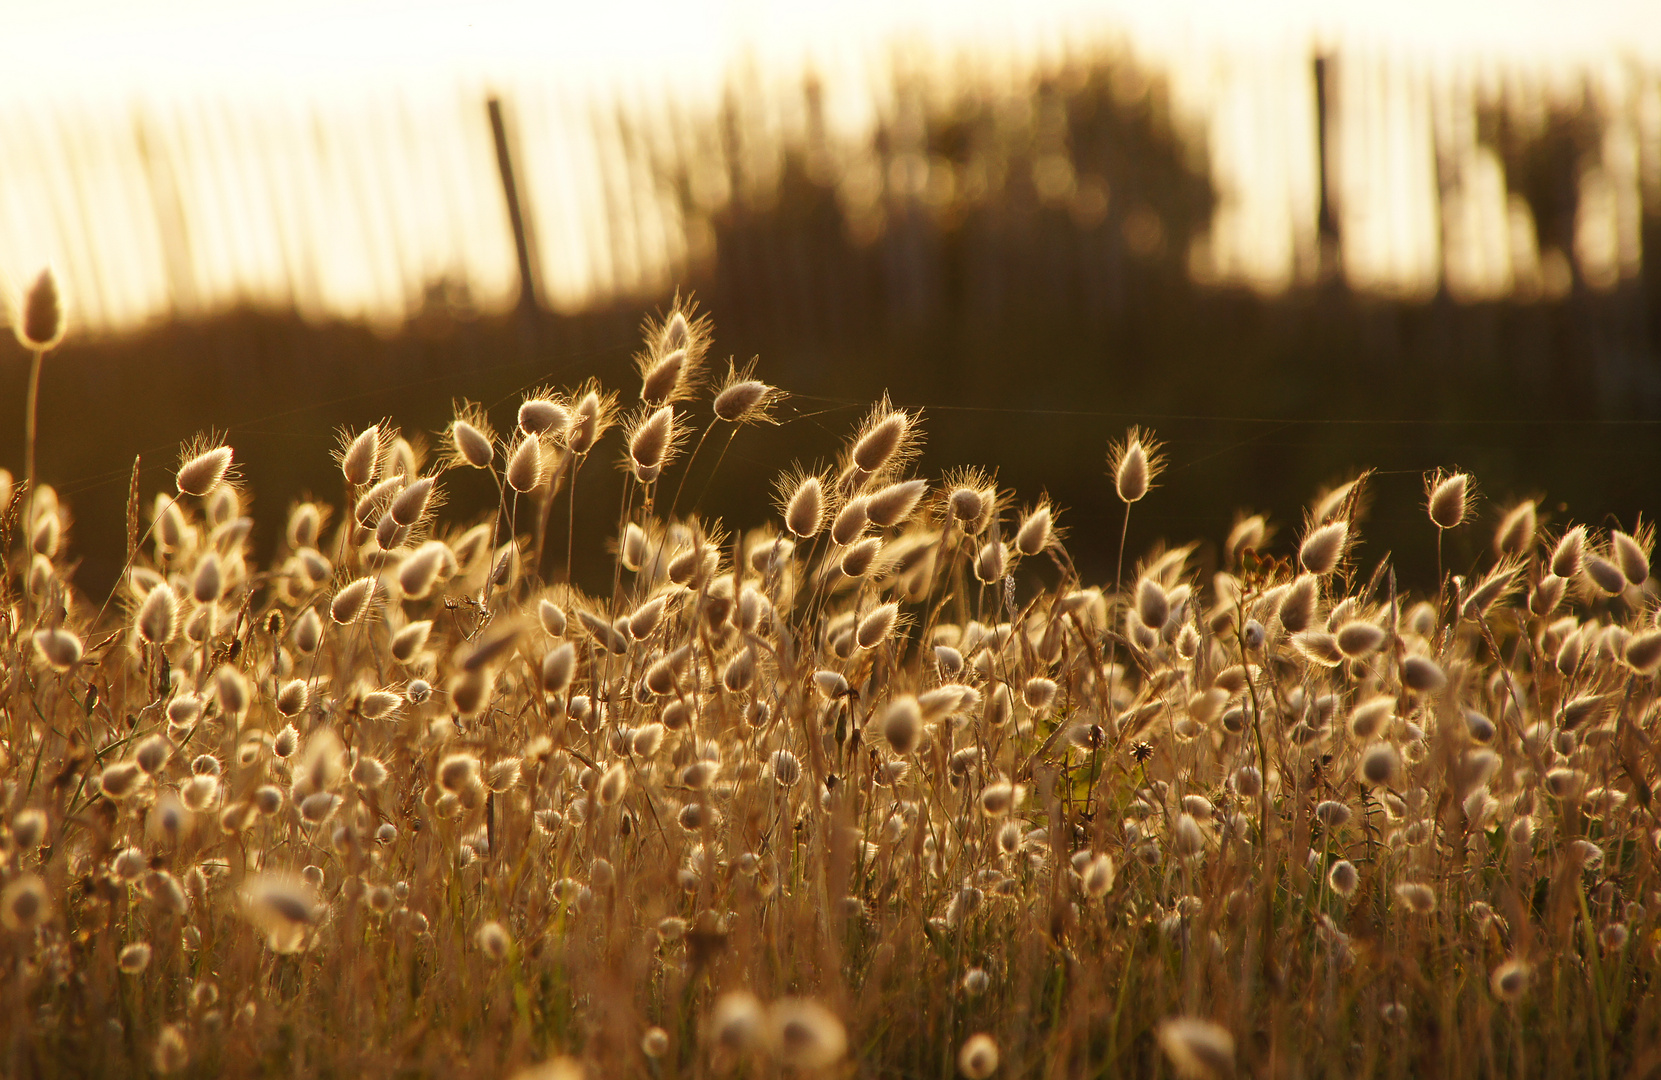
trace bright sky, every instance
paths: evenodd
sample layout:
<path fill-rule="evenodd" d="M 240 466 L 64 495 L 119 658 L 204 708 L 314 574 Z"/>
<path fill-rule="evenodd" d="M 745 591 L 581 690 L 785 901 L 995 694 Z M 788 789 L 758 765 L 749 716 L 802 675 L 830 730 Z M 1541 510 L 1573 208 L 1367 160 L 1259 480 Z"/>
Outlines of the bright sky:
<path fill-rule="evenodd" d="M 637 74 L 699 83 L 741 54 L 792 67 L 805 55 L 917 35 L 942 46 L 987 45 L 1022 50 L 1053 44 L 1060 34 L 1109 26 L 1126 30 L 1138 49 L 1161 53 L 1219 39 L 1250 43 L 1365 40 L 1461 54 L 1521 58 L 1633 55 L 1661 58 L 1661 20 L 1655 0 L 1173 0 L 844 0 L 818 3 L 741 0 L 631 0 L 575 3 L 522 0 L 3 0 L 7 45 L 0 83 L 114 92 L 155 91 L 210 81 L 222 88 L 282 82 L 451 72 L 488 78 L 558 67 L 571 76 Z"/>

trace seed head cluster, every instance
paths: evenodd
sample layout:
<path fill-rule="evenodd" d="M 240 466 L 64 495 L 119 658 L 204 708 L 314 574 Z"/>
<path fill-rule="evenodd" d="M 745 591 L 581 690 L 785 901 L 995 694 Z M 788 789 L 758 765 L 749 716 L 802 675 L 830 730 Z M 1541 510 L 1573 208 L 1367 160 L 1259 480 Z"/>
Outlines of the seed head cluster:
<path fill-rule="evenodd" d="M 78 589 L 66 509 L 42 486 L 18 520 L 0 584 L 0 989 L 9 1004 L 8 1062 L 57 1062 L 88 1074 L 576 1076 L 1273 1074 L 1291 1060 L 1321 1074 L 1641 1072 L 1661 1024 L 1657 977 L 1661 629 L 1647 522 L 1557 522 L 1532 500 L 1495 515 L 1491 558 L 1419 593 L 1364 541 L 1367 474 L 1324 495 L 1278 550 L 1267 518 L 1242 516 L 1228 537 L 1133 555 L 1121 588 L 1080 579 L 1050 499 L 1019 501 L 986 468 L 922 469 L 922 415 L 882 400 L 817 467 L 792 469 L 742 523 L 671 512 L 666 481 L 714 464 L 679 452 L 699 430 L 759 441 L 784 397 L 746 365 L 705 387 L 710 321 L 682 303 L 646 328 L 638 394 L 542 386 L 500 418 L 465 403 L 433 445 L 382 420 L 340 437 L 341 505 L 311 499 L 289 506 L 271 563 L 256 564 L 251 496 L 235 486 L 236 452 L 218 437 L 188 447 L 108 605 Z M 590 592 L 560 568 L 572 487 L 602 443 L 623 474 L 620 518 L 569 523 L 571 543 L 616 555 Z M 1133 428 L 1108 458 L 1113 497 L 1159 517 L 1164 453 L 1152 434 Z M 1481 520 L 1471 476 L 1433 473 L 1416 514 L 1428 546 Z M 489 492 L 496 509 L 470 521 L 442 515 L 448 489 Z"/>

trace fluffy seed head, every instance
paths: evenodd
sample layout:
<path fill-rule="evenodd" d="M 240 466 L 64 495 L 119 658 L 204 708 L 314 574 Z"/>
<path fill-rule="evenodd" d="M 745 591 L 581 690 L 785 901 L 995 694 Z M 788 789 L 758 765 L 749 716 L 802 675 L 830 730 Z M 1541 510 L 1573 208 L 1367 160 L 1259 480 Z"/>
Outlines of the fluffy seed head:
<path fill-rule="evenodd" d="M 718 418 L 729 423 L 738 423 L 753 419 L 761 419 L 770 400 L 777 396 L 777 392 L 765 382 L 752 379 L 741 379 L 729 383 L 714 396 L 713 411 Z"/>
<path fill-rule="evenodd" d="M 712 1041 L 731 1052 L 742 1052 L 753 1048 L 760 1040 L 764 1015 L 761 1003 L 754 995 L 746 991 L 729 991 L 717 999 L 711 1014 L 709 1029 Z"/>
<path fill-rule="evenodd" d="M 20 343 L 27 349 L 41 351 L 54 347 L 62 338 L 65 322 L 54 272 L 49 268 L 42 268 L 21 299 L 20 310 L 14 324 L 14 331 Z"/>
<path fill-rule="evenodd" d="M 1495 997 L 1505 1002 L 1517 1002 L 1526 993 L 1531 973 L 1530 965 L 1516 958 L 1510 958 L 1498 965 L 1491 973 L 1490 988 Z"/>
<path fill-rule="evenodd" d="M 959 1072 L 968 1080 L 985 1080 L 995 1072 L 999 1065 L 999 1054 L 997 1046 L 991 1036 L 985 1033 L 978 1033 L 967 1039 L 959 1051 L 958 1060 Z"/>
<path fill-rule="evenodd" d="M 37 874 L 25 873 L 13 878 L 0 892 L 0 922 L 6 929 L 16 932 L 31 930 L 49 916 L 49 901 L 45 883 Z"/>
<path fill-rule="evenodd" d="M 541 680 L 544 691 L 550 694 L 561 694 L 567 689 L 575 672 L 576 656 L 574 645 L 570 642 L 564 642 L 547 653 L 544 657 L 541 668 Z"/>
<path fill-rule="evenodd" d="M 138 635 L 149 645 L 165 645 L 176 636 L 178 629 L 178 611 L 177 599 L 170 586 L 161 582 L 151 589 L 140 607 L 137 622 Z"/>
<path fill-rule="evenodd" d="M 1305 573 L 1296 578 L 1282 597 L 1278 612 L 1278 617 L 1282 625 L 1288 632 L 1297 633 L 1307 628 L 1314 616 L 1319 597 L 1319 579 L 1313 574 Z"/>
<path fill-rule="evenodd" d="M 1359 883 L 1359 873 L 1353 864 L 1347 860 L 1339 860 L 1332 865 L 1327 876 L 1328 884 L 1337 895 L 1346 899 L 1354 893 Z"/>
<path fill-rule="evenodd" d="M 1130 504 L 1142 499 L 1151 488 L 1163 467 L 1159 443 L 1136 427 L 1132 427 L 1122 442 L 1115 443 L 1110 450 L 1110 468 L 1114 477 L 1116 493 L 1123 503 Z"/>
<path fill-rule="evenodd" d="M 768 1041 L 781 1065 L 806 1071 L 828 1068 L 842 1059 L 846 1051 L 846 1033 L 842 1022 L 824 1006 L 806 999 L 784 998 L 774 1003 L 767 1011 Z"/>
<path fill-rule="evenodd" d="M 887 640 L 897 621 L 898 615 L 898 603 L 889 602 L 877 606 L 860 619 L 856 629 L 855 641 L 862 650 L 874 648 Z"/>
<path fill-rule="evenodd" d="M 1612 531 L 1610 535 L 1611 554 L 1614 561 L 1627 581 L 1634 586 L 1643 586 L 1649 577 L 1649 556 L 1645 539 L 1652 539 L 1653 533 L 1645 528 L 1637 537 L 1618 530 Z"/>
<path fill-rule="evenodd" d="M 1394 746 L 1386 742 L 1378 742 L 1369 746 L 1363 753 L 1359 770 L 1361 778 L 1370 785 L 1386 785 L 1392 783 L 1400 768 L 1400 757 Z"/>
<path fill-rule="evenodd" d="M 1439 691 L 1446 686 L 1447 678 L 1441 667 L 1428 657 L 1413 655 L 1405 658 L 1402 664 L 1401 678 L 1404 686 L 1419 693 L 1433 693 Z"/>
<path fill-rule="evenodd" d="M 628 453 L 631 470 L 641 483 L 649 483 L 655 480 L 661 472 L 679 435 L 673 406 L 665 405 L 639 418 L 628 435 Z"/>
<path fill-rule="evenodd" d="M 189 451 L 182 460 L 176 475 L 176 489 L 181 496 L 205 496 L 227 477 L 233 462 L 233 450 L 224 444 L 208 448 Z"/>
<path fill-rule="evenodd" d="M 906 695 L 891 702 L 886 711 L 882 728 L 884 737 L 893 751 L 900 756 L 908 756 L 916 750 L 922 736 L 923 728 L 921 712 L 916 697 Z"/>
<path fill-rule="evenodd" d="M 973 530 L 985 511 L 985 498 L 981 491 L 971 486 L 959 486 L 950 492 L 947 499 L 947 506 L 952 519 Z"/>
<path fill-rule="evenodd" d="M 475 940 L 481 952 L 491 961 L 500 962 L 508 956 L 512 942 L 506 928 L 498 921 L 490 920 L 480 924 L 475 933 Z"/>
<path fill-rule="evenodd" d="M 1496 530 L 1494 545 L 1496 553 L 1502 557 L 1521 558 L 1533 548 L 1538 528 L 1537 509 L 1535 500 L 1524 500 L 1505 514 Z"/>
<path fill-rule="evenodd" d="M 161 1030 L 152 1054 L 152 1062 L 157 1072 L 166 1075 L 181 1071 L 188 1065 L 190 1058 L 189 1048 L 181 1028 L 174 1024 L 167 1024 Z"/>
<path fill-rule="evenodd" d="M 1151 577 L 1143 577 L 1138 584 L 1136 594 L 1136 606 L 1137 616 L 1143 625 L 1150 629 L 1157 630 L 1163 627 L 1169 616 L 1169 602 L 1167 594 L 1161 585 Z"/>
<path fill-rule="evenodd" d="M 494 448 L 487 432 L 468 419 L 457 418 L 452 422 L 450 433 L 452 448 L 459 460 L 472 467 L 482 469 L 489 467 L 494 459 Z"/>
<path fill-rule="evenodd" d="M 1395 886 L 1394 891 L 1398 899 L 1409 912 L 1420 915 L 1428 915 L 1434 912 L 1437 906 L 1437 898 L 1434 889 L 1427 884 L 1415 882 L 1401 882 Z"/>
<path fill-rule="evenodd" d="M 149 964 L 152 954 L 151 946 L 144 942 L 134 942 L 124 947 L 118 955 L 118 968 L 122 973 L 131 975 L 141 973 Z"/>
<path fill-rule="evenodd" d="M 1468 502 L 1469 474 L 1455 473 L 1447 475 L 1436 473 L 1426 477 L 1427 507 L 1430 518 L 1439 529 L 1446 530 L 1457 527 L 1465 521 L 1469 511 Z"/>
<path fill-rule="evenodd" d="M 60 672 L 68 672 L 82 659 L 83 649 L 80 639 L 70 631 L 60 628 L 38 631 L 32 636 L 36 653 L 47 665 Z"/>
<path fill-rule="evenodd" d="M 1373 623 L 1359 620 L 1346 623 L 1337 630 L 1336 639 L 1338 647 L 1345 657 L 1355 659 L 1363 657 L 1375 650 L 1382 644 L 1385 636 L 1384 631 Z"/>
<path fill-rule="evenodd" d="M 824 509 L 824 495 L 822 481 L 818 476 L 807 476 L 800 479 L 793 487 L 785 505 L 784 520 L 787 529 L 798 538 L 807 539 L 817 534 L 823 523 Z"/>
<path fill-rule="evenodd" d="M 1551 561 L 1551 572 L 1559 578 L 1571 579 L 1577 576 L 1581 569 L 1586 539 L 1586 526 L 1576 525 L 1567 531 L 1555 546 Z"/>
<path fill-rule="evenodd" d="M 1597 554 L 1585 553 L 1583 567 L 1586 575 L 1605 596 L 1618 596 L 1627 588 L 1628 580 L 1619 567 Z"/>
<path fill-rule="evenodd" d="M 517 414 L 517 423 L 522 433 L 528 436 L 544 436 L 562 438 L 571 422 L 571 414 L 563 404 L 548 397 L 536 396 L 523 400 Z"/>
<path fill-rule="evenodd" d="M 890 408 L 885 399 L 867 420 L 852 447 L 851 462 L 862 473 L 868 476 L 877 474 L 898 458 L 904 457 L 904 450 L 914 425 L 914 420 L 907 412 Z"/>
<path fill-rule="evenodd" d="M 1337 520 L 1320 526 L 1310 531 L 1300 546 L 1299 561 L 1305 571 L 1318 576 L 1329 574 L 1338 566 L 1348 541 L 1349 525 L 1347 521 Z"/>
<path fill-rule="evenodd" d="M 543 455 L 540 439 L 527 436 L 520 439 L 510 455 L 505 476 L 510 488 L 521 494 L 531 492 L 541 484 L 543 479 Z"/>
<path fill-rule="evenodd" d="M 876 490 L 866 497 L 866 514 L 871 523 L 880 528 L 892 527 L 907 519 L 914 511 L 918 503 L 927 491 L 927 483 L 919 478 L 886 485 Z"/>
<path fill-rule="evenodd" d="M 1111 856 L 1101 852 L 1090 859 L 1081 872 L 1081 886 L 1086 895 L 1094 899 L 1099 899 L 1112 890 L 1115 878 L 1115 866 Z"/>
<path fill-rule="evenodd" d="M 1029 557 L 1038 555 L 1049 546 L 1052 534 L 1052 509 L 1047 505 L 1040 505 L 1023 520 L 1017 532 L 1015 548 L 1023 555 Z"/>
<path fill-rule="evenodd" d="M 1183 1017 L 1164 1020 L 1157 1029 L 1157 1040 L 1176 1073 L 1185 1080 L 1220 1080 L 1234 1074 L 1235 1044 L 1232 1035 L 1219 1024 L 1198 1018 Z"/>
<path fill-rule="evenodd" d="M 373 598 L 376 580 L 373 576 L 365 576 L 356 579 L 340 589 L 335 596 L 330 606 L 330 616 L 337 625 L 349 625 L 359 620 L 367 611 Z"/>

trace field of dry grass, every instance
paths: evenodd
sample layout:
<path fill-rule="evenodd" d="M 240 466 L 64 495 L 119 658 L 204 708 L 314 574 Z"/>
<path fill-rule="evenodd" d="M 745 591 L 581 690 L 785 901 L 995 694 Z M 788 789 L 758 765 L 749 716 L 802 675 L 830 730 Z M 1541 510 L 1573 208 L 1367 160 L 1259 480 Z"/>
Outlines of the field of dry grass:
<path fill-rule="evenodd" d="M 1456 530 L 1492 531 L 1492 556 L 1421 591 L 1357 557 L 1369 477 L 1322 494 L 1299 524 L 1244 517 L 1227 539 L 1124 553 L 1122 537 L 1067 537 L 1063 510 L 999 486 L 991 466 L 922 470 L 923 417 L 880 401 L 825 466 L 786 469 L 744 522 L 700 519 L 691 495 L 736 439 L 764 450 L 780 390 L 710 358 L 710 323 L 680 308 L 647 327 L 638 385 L 536 391 L 509 418 L 465 404 L 434 442 L 384 421 L 341 434 L 339 500 L 294 503 L 274 562 L 256 565 L 235 449 L 211 438 L 184 449 L 174 490 L 128 507 L 128 566 L 109 599 L 76 591 L 70 513 L 47 486 L 0 473 L 0 858 L 0 1071 L 9 1076 L 892 1076 L 1629 1076 L 1661 1069 L 1655 738 L 1661 643 L 1647 523 L 1551 521 L 1531 503 L 1489 510 L 1463 472 L 1426 477 L 1424 545 Z M 1129 517 L 1161 517 L 1158 441 L 1132 428 L 1107 450 L 1105 477 Z M 614 465 L 626 475 L 617 519 L 588 522 L 570 512 L 572 489 Z M 616 556 L 610 587 L 584 593 L 565 580 L 570 550 L 609 546 Z M 1115 580 L 1080 581 L 1067 544 L 1119 550 Z M 499 492 L 485 520 L 447 520 L 446 489 Z M 47 346 L 56 316 L 39 296 L 24 344 Z"/>

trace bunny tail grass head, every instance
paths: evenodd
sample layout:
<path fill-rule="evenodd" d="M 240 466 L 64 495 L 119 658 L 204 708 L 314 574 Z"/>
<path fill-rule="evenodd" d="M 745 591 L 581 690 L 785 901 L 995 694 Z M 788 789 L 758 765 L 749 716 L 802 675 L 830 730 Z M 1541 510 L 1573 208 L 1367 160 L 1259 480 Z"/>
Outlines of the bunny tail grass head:
<path fill-rule="evenodd" d="M 1468 473 L 1458 472 L 1448 473 L 1438 470 L 1426 475 L 1426 508 L 1431 519 L 1438 529 L 1445 530 L 1453 529 L 1464 523 L 1470 517 L 1472 496 L 1472 480 Z"/>
<path fill-rule="evenodd" d="M 463 402 L 456 406 L 452 421 L 446 433 L 447 455 L 450 464 L 481 469 L 490 468 L 495 458 L 495 433 L 482 407 L 472 402 Z"/>
<path fill-rule="evenodd" d="M 66 327 L 62 300 L 55 273 L 49 266 L 42 269 L 16 302 L 13 329 L 18 340 L 25 348 L 39 352 L 53 348 L 61 341 Z"/>
<path fill-rule="evenodd" d="M 752 376 L 757 360 L 753 358 L 742 368 L 736 368 L 729 359 L 727 374 L 714 396 L 712 407 L 717 418 L 725 422 L 738 424 L 759 423 L 778 423 L 771 413 L 771 408 L 781 402 L 786 396 L 782 391 Z"/>
<path fill-rule="evenodd" d="M 700 384 L 703 362 L 712 340 L 713 326 L 710 319 L 697 313 L 695 301 L 677 298 L 672 310 L 660 321 L 648 320 L 642 329 L 647 348 L 635 357 L 635 364 L 641 380 L 641 400 L 650 409 L 692 398 Z"/>
<path fill-rule="evenodd" d="M 204 497 L 222 482 L 235 482 L 234 457 L 233 450 L 214 435 L 200 435 L 182 448 L 179 467 L 175 479 L 178 493 L 183 496 Z"/>
<path fill-rule="evenodd" d="M 1109 449 L 1109 467 L 1114 479 L 1116 494 L 1127 505 L 1141 500 L 1154 485 L 1165 464 L 1161 443 L 1154 439 L 1151 432 L 1144 432 L 1140 427 L 1132 426 L 1123 439 L 1114 443 Z"/>

